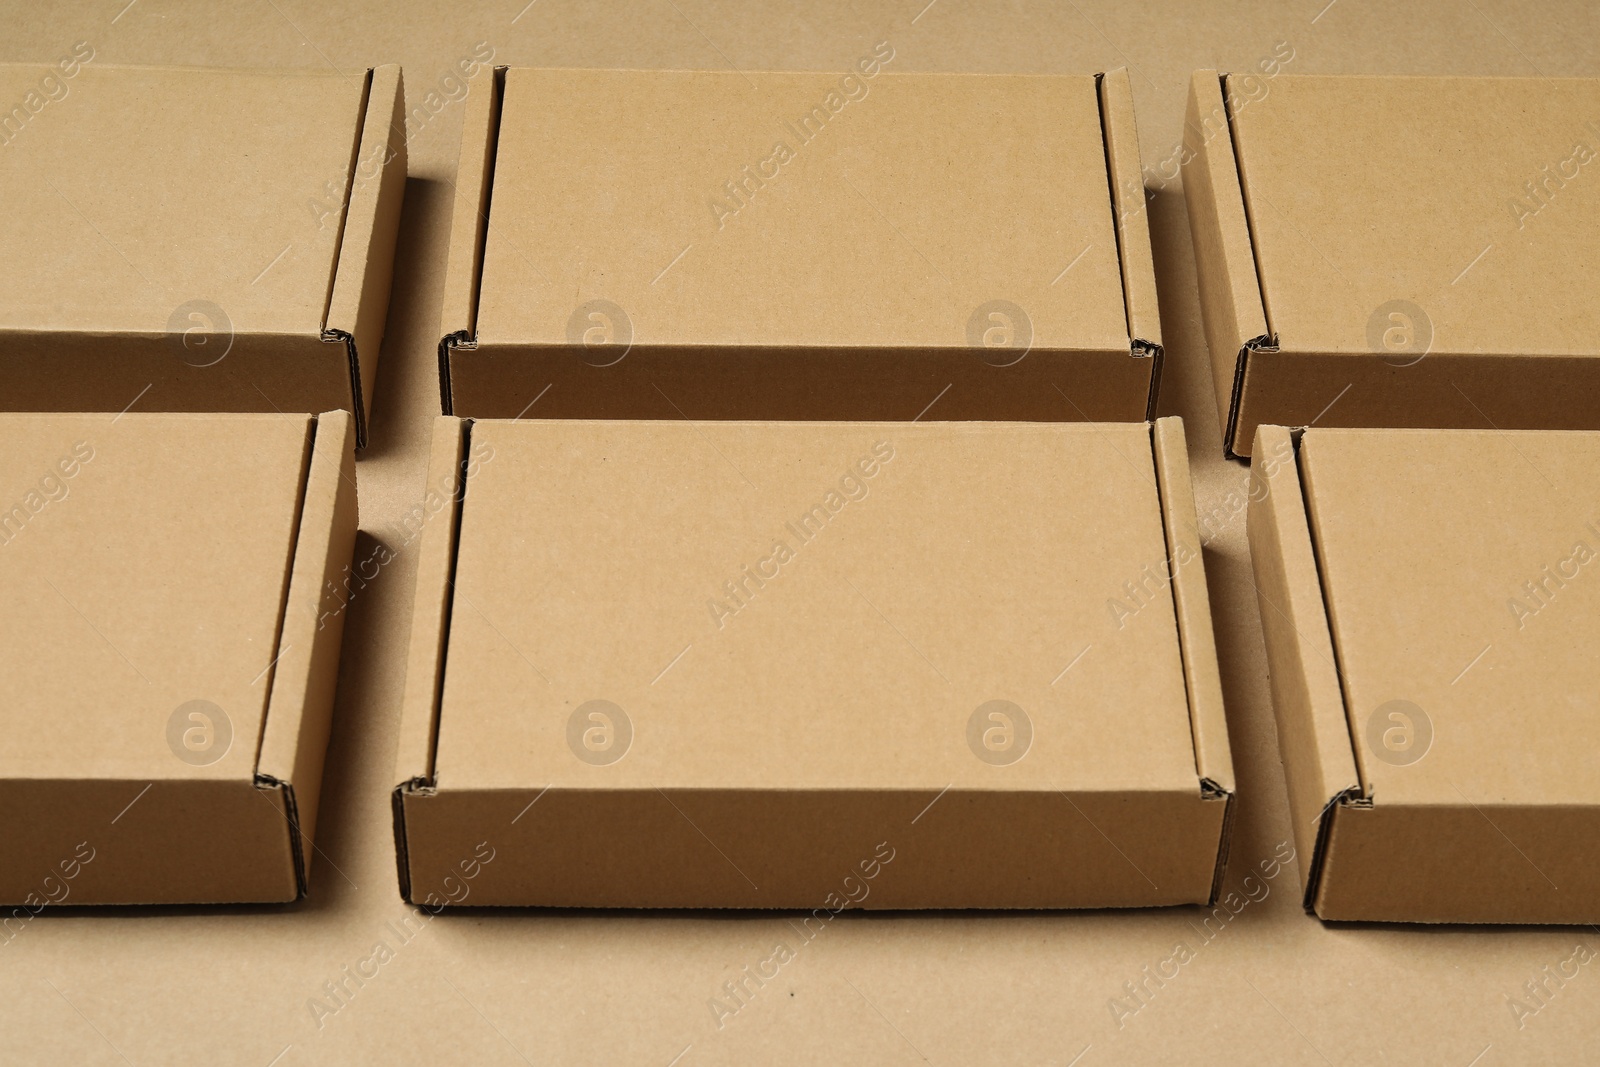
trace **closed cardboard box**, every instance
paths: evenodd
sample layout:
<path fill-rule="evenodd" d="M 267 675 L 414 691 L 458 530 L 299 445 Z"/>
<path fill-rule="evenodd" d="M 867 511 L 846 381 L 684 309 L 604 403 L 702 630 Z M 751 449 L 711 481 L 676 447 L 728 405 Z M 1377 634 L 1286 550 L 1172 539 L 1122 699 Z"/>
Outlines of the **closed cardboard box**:
<path fill-rule="evenodd" d="M 1184 185 L 1195 249 L 1206 334 L 1229 455 L 1248 456 L 1257 425 L 1545 429 L 1600 429 L 1600 183 L 1600 79 L 1220 75 L 1200 70 L 1192 80 L 1185 134 Z"/>
<path fill-rule="evenodd" d="M 1206 902 L 1215 894 L 1227 844 L 1233 781 L 1181 424 L 798 423 L 460 420 L 444 417 L 435 426 L 394 802 L 402 895 L 419 904 L 779 908 L 1092 907 Z"/>
<path fill-rule="evenodd" d="M 387 306 L 406 166 L 401 76 L 395 65 L 351 73 L 109 67 L 84 43 L 55 65 L 0 65 L 0 101 L 17 104 L 0 115 L 0 229 L 0 408 L 22 411 L 351 411 L 363 445 Z"/>
<path fill-rule="evenodd" d="M 290 901 L 305 893 L 343 624 L 342 597 L 356 529 L 352 418 L 345 412 L 309 415 L 134 414 L 16 414 L 0 416 L 0 661 L 0 732 L 0 922 L 20 921 L 48 905 Z"/>
<path fill-rule="evenodd" d="M 492 91 L 468 98 L 441 330 L 440 363 L 444 413 L 470 417 L 909 420 L 914 418 L 1143 421 L 1153 411 L 1161 357 L 1159 324 L 1130 87 L 1123 70 L 1090 77 L 904 74 L 893 44 L 870 46 L 848 70 L 831 73 L 503 70 Z"/>
<path fill-rule="evenodd" d="M 1257 433 L 1249 527 L 1278 726 L 1307 907 L 1325 919 L 1439 922 L 1595 923 L 1600 917 L 1600 656 L 1600 433 L 1313 429 L 1301 433 L 1264 425 Z"/>

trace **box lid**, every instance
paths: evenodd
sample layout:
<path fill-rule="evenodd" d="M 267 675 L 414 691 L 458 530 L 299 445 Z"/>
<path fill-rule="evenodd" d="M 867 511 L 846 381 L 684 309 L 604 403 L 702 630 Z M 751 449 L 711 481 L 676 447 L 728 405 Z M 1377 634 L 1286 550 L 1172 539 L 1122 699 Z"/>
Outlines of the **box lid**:
<path fill-rule="evenodd" d="M 1300 459 L 1310 521 L 1362 790 L 1378 805 L 1600 805 L 1600 779 L 1591 756 L 1600 728 L 1600 434 L 1341 430 L 1312 428 L 1301 438 Z"/>
<path fill-rule="evenodd" d="M 1429 353 L 1560 355 L 1600 353 L 1600 304 L 1589 298 L 1600 283 L 1600 182 L 1582 179 L 1600 144 L 1600 80 L 1285 75 L 1273 80 L 1264 98 L 1233 110 L 1234 138 L 1270 329 L 1284 351 L 1372 353 L 1368 323 L 1384 305 L 1403 300 L 1420 308 L 1425 319 L 1410 324 L 1415 333 L 1432 332 L 1425 349 L 1419 337 L 1399 348 L 1395 359 Z M 1547 192 L 1533 192 L 1553 171 L 1557 174 Z"/>
<path fill-rule="evenodd" d="M 297 523 L 312 421 L 310 416 L 252 416 L 248 437 L 240 432 L 239 417 L 137 417 L 134 412 L 115 421 L 100 415 L 10 415 L 0 420 L 0 454 L 5 455 L 5 543 L 0 588 L 15 610 L 0 621 L 0 653 L 9 696 L 0 712 L 8 741 L 0 754 L 0 778 L 247 778 L 253 775 Z M 234 740 L 213 763 L 187 763 L 169 747 L 165 724 L 176 708 L 199 699 L 224 708 Z M 56 465 L 64 459 L 79 472 L 66 477 Z"/>
<path fill-rule="evenodd" d="M 634 735 L 627 759 L 607 768 L 606 788 L 941 789 L 954 782 L 979 788 L 1198 790 L 1198 779 L 1173 598 L 1163 585 L 1137 610 L 1122 581 L 1140 582 L 1168 558 L 1147 425 L 785 425 L 479 421 L 470 428 L 475 472 L 463 503 L 437 745 L 437 778 L 441 788 L 595 785 L 594 769 L 575 759 L 566 736 L 572 711 L 597 698 L 624 708 Z M 967 724 L 975 709 L 996 698 L 1019 704 L 1036 724 L 1029 756 L 998 774 L 968 751 Z M 1126 618 L 1108 606 L 1126 600 Z"/>
<path fill-rule="evenodd" d="M 205 299 L 223 308 L 237 331 L 318 335 L 324 324 L 339 248 L 342 208 L 365 98 L 365 78 L 326 73 L 113 68 L 90 63 L 66 80 L 52 66 L 0 65 L 0 100 L 20 99 L 50 74 L 69 90 L 20 129 L 0 156 L 9 245 L 28 254 L 0 256 L 0 329 L 165 334 L 174 309 L 188 299 Z M 310 205 L 324 203 L 329 212 L 319 218 Z"/>

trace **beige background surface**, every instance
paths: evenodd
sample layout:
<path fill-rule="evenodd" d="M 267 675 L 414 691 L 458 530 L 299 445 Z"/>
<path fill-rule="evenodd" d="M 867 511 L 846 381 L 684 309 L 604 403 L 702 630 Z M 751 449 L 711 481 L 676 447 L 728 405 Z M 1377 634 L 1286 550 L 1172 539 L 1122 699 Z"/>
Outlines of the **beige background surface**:
<path fill-rule="evenodd" d="M 1326 927 L 1301 913 L 1292 869 L 1248 884 L 1257 899 L 1207 934 L 1202 910 L 1046 915 L 843 915 L 806 942 L 782 915 L 475 913 L 420 920 L 397 898 L 388 803 L 414 560 L 399 520 L 422 495 L 429 416 L 437 409 L 434 346 L 461 107 L 439 95 L 440 110 L 415 128 L 396 283 L 369 447 L 359 465 L 363 527 L 358 558 L 385 544 L 399 554 L 351 606 L 312 895 L 297 907 L 44 913 L 0 947 L 0 1058 L 8 1062 L 297 1064 L 366 1061 L 689 1065 L 742 1062 L 983 1063 L 1538 1063 L 1591 1061 L 1600 1026 L 1600 959 L 1580 968 L 1520 1029 L 1506 998 L 1600 937 L 1594 930 Z M 412 108 L 481 40 L 508 64 L 842 70 L 876 40 L 893 40 L 898 69 L 1085 73 L 1127 63 L 1139 113 L 1168 355 L 1161 411 L 1186 417 L 1202 520 L 1214 534 L 1206 551 L 1242 803 L 1228 886 L 1237 890 L 1289 835 L 1243 528 L 1244 468 L 1224 463 L 1200 328 L 1189 239 L 1174 160 L 1189 72 L 1200 65 L 1244 70 L 1288 41 L 1292 71 L 1600 75 L 1600 8 L 1577 1 L 1541 9 L 1500 0 L 1399 4 L 1386 0 L 1134 5 L 1098 0 L 980 5 L 963 0 L 801 6 L 657 0 L 620 5 L 514 0 L 477 9 L 408 0 L 368 8 L 290 0 L 218 5 L 116 0 L 49 10 L 8 0 L 0 17 L 0 59 L 51 61 L 88 39 L 102 62 L 358 68 L 384 60 L 404 63 Z M 781 940 L 794 957 L 719 1029 L 707 1004 L 727 980 L 769 958 Z M 1171 957 L 1180 941 L 1190 950 L 1134 1014 L 1114 1017 L 1111 1000 Z M 309 1003 L 357 968 L 370 974 L 333 1013 L 315 1019 Z"/>

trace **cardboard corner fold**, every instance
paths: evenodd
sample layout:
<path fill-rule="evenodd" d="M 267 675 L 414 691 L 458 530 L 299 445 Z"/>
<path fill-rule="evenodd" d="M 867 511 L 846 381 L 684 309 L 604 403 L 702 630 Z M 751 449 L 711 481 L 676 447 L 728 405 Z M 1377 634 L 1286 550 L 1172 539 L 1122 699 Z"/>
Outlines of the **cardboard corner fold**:
<path fill-rule="evenodd" d="M 425 796 L 434 790 L 438 720 L 452 605 L 452 585 L 462 501 L 466 490 L 466 460 L 470 422 L 450 416 L 434 418 L 424 500 L 439 502 L 436 509 L 430 507 L 421 540 L 401 713 L 401 725 L 392 802 L 399 884 L 403 900 L 412 901 L 406 817 L 407 798 Z"/>
<path fill-rule="evenodd" d="M 1198 70 L 1192 76 L 1184 127 L 1183 184 L 1196 263 L 1206 341 L 1211 357 L 1220 421 L 1224 428 L 1224 450 L 1230 459 L 1248 459 L 1250 443 L 1236 440 L 1238 414 L 1249 352 L 1275 346 L 1258 276 L 1250 224 L 1233 137 L 1233 122 L 1222 75 L 1214 70 Z"/>
<path fill-rule="evenodd" d="M 1168 566 L 1193 737 L 1198 785 L 1202 798 L 1213 799 L 1225 805 L 1210 899 L 1216 900 L 1226 867 L 1236 805 L 1236 781 L 1232 761 L 1207 584 L 1182 419 L 1170 416 L 1151 423 L 1152 447 L 1168 554 Z"/>
<path fill-rule="evenodd" d="M 1110 198 L 1121 271 L 1131 356 L 1152 359 L 1150 391 L 1146 419 L 1155 418 L 1164 355 L 1145 189 L 1130 79 L 1124 67 L 1101 74 L 1097 81 Z"/>
<path fill-rule="evenodd" d="M 338 579 L 352 559 L 358 522 L 353 439 L 353 416 L 338 410 L 321 414 L 315 421 L 276 660 L 268 680 L 270 693 L 255 771 L 255 783 L 275 796 L 288 822 L 300 896 L 306 892 L 309 873 L 308 857 L 314 837 L 324 760 L 330 733 L 345 615 Z"/>
<path fill-rule="evenodd" d="M 444 288 L 438 350 L 442 414 L 454 413 L 450 374 L 450 352 L 455 347 L 475 347 L 478 300 L 498 138 L 501 104 L 507 67 L 495 67 L 488 91 L 468 97 L 463 123 Z"/>
<path fill-rule="evenodd" d="M 1333 812 L 1339 805 L 1365 801 L 1351 739 L 1318 565 L 1314 555 L 1297 453 L 1299 433 L 1288 428 L 1264 425 L 1257 429 L 1253 452 L 1252 490 L 1247 516 L 1247 534 L 1255 577 L 1280 751 L 1285 773 L 1305 907 L 1314 910 Z"/>
<path fill-rule="evenodd" d="M 374 67 L 368 74 L 367 92 L 353 161 L 340 244 L 323 333 L 326 342 L 345 345 L 350 368 L 356 447 L 365 447 L 377 367 L 393 280 L 394 257 L 408 166 L 404 116 L 403 76 L 398 65 Z"/>

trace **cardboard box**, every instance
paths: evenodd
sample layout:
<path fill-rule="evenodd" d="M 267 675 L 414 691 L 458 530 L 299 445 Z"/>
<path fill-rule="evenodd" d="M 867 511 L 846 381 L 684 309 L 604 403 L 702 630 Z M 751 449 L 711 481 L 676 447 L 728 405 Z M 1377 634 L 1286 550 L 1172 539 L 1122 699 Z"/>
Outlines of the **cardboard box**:
<path fill-rule="evenodd" d="M 387 310 L 393 256 L 406 172 L 401 73 L 395 65 L 353 73 L 106 67 L 86 42 L 55 65 L 0 65 L 0 100 L 18 103 L 0 116 L 0 199 L 6 210 L 7 250 L 0 264 L 0 395 L 5 409 L 21 411 L 353 411 L 363 446 Z"/>
<path fill-rule="evenodd" d="M 1600 430 L 1600 300 L 1600 182 L 1585 177 L 1600 152 L 1600 79 L 1221 75 L 1204 69 L 1193 75 L 1185 130 L 1184 180 L 1207 336 L 1228 455 L 1246 457 L 1258 424 Z"/>
<path fill-rule="evenodd" d="M 440 366 L 444 412 L 470 417 L 910 420 L 914 418 L 1140 421 L 1153 414 L 1162 348 L 1131 93 L 1125 71 L 1089 76 L 899 74 L 893 46 L 885 41 L 843 73 L 773 73 L 501 69 L 492 91 L 468 97 L 441 329 Z"/>
<path fill-rule="evenodd" d="M 793 423 L 460 420 L 446 416 L 435 424 L 394 798 L 401 895 L 416 904 L 788 908 L 1058 908 L 1202 903 L 1214 897 L 1226 851 L 1233 780 L 1181 424 Z"/>
<path fill-rule="evenodd" d="M 0 902 L 36 911 L 50 904 L 171 903 L 290 901 L 305 893 L 345 613 L 338 586 L 347 576 L 357 522 L 351 415 L 134 414 L 16 414 L 0 416 L 0 625 L 0 732 Z"/>
<path fill-rule="evenodd" d="M 1600 433 L 1327 429 L 1291 430 L 1264 425 L 1258 431 L 1248 528 L 1298 852 L 1306 906 L 1324 919 L 1444 922 L 1593 923 L 1600 920 L 1600 774 L 1594 759 L 1600 704 Z"/>

